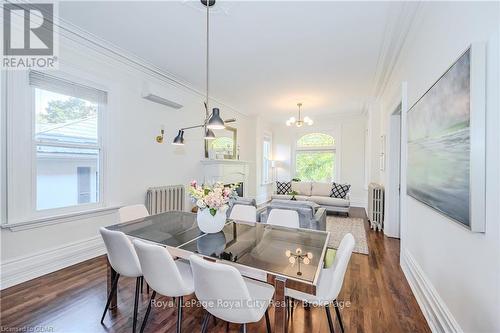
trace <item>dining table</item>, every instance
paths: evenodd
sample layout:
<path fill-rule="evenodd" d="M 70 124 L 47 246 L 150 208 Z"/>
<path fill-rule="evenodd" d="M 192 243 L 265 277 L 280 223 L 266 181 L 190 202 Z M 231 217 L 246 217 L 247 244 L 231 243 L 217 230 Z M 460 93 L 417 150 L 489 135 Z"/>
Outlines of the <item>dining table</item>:
<path fill-rule="evenodd" d="M 211 261 L 223 263 L 236 267 L 244 277 L 271 284 L 276 288 L 273 303 L 274 309 L 274 333 L 284 333 L 286 325 L 286 310 L 285 287 L 310 294 L 315 295 L 317 283 L 323 267 L 323 262 L 330 236 L 329 232 L 316 230 L 278 226 L 264 223 L 239 221 L 228 219 L 221 232 L 209 234 L 203 233 L 198 227 L 195 213 L 175 211 L 167 212 L 109 226 L 106 228 L 123 232 L 132 239 L 138 239 L 165 247 L 176 260 L 188 260 L 191 255 L 195 254 Z M 108 262 L 107 269 L 107 289 L 109 294 L 116 273 Z M 117 291 L 111 302 L 110 309 L 116 308 Z"/>

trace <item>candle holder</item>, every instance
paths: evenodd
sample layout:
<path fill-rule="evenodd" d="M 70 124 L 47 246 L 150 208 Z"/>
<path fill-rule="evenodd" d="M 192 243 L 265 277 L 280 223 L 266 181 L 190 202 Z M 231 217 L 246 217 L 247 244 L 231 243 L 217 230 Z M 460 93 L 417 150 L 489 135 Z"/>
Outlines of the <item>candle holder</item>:
<path fill-rule="evenodd" d="M 285 254 L 289 259 L 289 261 L 293 266 L 297 261 L 298 267 L 297 275 L 300 276 L 302 275 L 301 268 L 301 262 L 302 262 L 306 265 L 308 265 L 313 257 L 313 255 L 311 252 L 303 253 L 301 248 L 297 248 L 294 253 L 289 250 L 286 250 Z"/>

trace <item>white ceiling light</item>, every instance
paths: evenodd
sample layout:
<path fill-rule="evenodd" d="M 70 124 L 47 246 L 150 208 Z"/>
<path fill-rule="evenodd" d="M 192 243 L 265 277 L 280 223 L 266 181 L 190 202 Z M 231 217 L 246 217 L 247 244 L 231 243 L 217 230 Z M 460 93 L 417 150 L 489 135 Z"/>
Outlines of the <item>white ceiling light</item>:
<path fill-rule="evenodd" d="M 296 126 L 297 127 L 302 127 L 304 124 L 311 125 L 313 124 L 313 120 L 307 116 L 302 119 L 301 118 L 301 109 L 302 103 L 297 103 L 298 109 L 298 119 L 292 116 L 286 121 L 286 125 L 289 126 L 293 125 L 294 123 Z"/>

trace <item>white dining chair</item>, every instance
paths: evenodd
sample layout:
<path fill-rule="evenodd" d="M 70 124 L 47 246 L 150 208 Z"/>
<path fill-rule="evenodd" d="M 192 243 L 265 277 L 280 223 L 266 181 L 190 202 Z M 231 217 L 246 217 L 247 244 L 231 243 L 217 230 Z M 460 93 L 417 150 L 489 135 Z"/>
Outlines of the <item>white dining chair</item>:
<path fill-rule="evenodd" d="M 137 204 L 135 205 L 131 205 L 122 207 L 118 209 L 120 223 L 121 222 L 122 223 L 142 218 L 149 216 L 149 213 L 146 208 L 143 204 Z"/>
<path fill-rule="evenodd" d="M 202 326 L 202 333 L 207 331 L 210 315 L 230 323 L 242 324 L 243 333 L 246 333 L 246 324 L 260 321 L 265 314 L 266 324 L 268 333 L 271 333 L 268 311 L 268 307 L 274 294 L 274 287 L 268 284 L 249 279 L 244 279 L 240 273 L 235 267 L 224 264 L 211 262 L 196 255 L 190 255 L 190 261 L 194 279 L 195 293 L 197 298 L 208 313 L 205 316 Z"/>
<path fill-rule="evenodd" d="M 181 333 L 182 316 L 183 296 L 191 295 L 194 291 L 194 284 L 190 264 L 179 260 L 174 260 L 166 248 L 158 245 L 149 244 L 139 240 L 134 240 L 133 243 L 137 253 L 141 266 L 145 280 L 153 290 L 150 300 L 141 328 L 140 333 L 144 331 L 151 308 L 152 303 L 157 293 L 166 296 L 177 298 L 177 333 Z"/>
<path fill-rule="evenodd" d="M 272 209 L 268 216 L 267 223 L 269 224 L 293 228 L 299 228 L 300 226 L 299 220 L 299 216 L 297 212 L 293 210 L 281 209 Z"/>
<path fill-rule="evenodd" d="M 103 239 L 107 252 L 108 259 L 111 266 L 117 273 L 113 282 L 101 320 L 101 324 L 103 322 L 112 298 L 116 292 L 120 275 L 121 276 L 136 278 L 136 284 L 133 319 L 133 333 L 136 329 L 138 306 L 139 290 L 142 274 L 140 263 L 134 248 L 130 240 L 123 232 L 110 230 L 103 227 L 100 228 L 100 233 Z"/>
<path fill-rule="evenodd" d="M 149 216 L 149 213 L 146 208 L 143 204 L 134 204 L 136 205 L 131 205 L 122 207 L 118 210 L 120 223 L 128 222 Z M 143 290 L 143 277 L 141 277 L 141 287 L 140 285 L 141 293 Z M 147 293 L 149 293 L 149 285 L 146 284 L 147 288 Z"/>
<path fill-rule="evenodd" d="M 324 306 L 325 308 L 329 325 L 330 333 L 334 332 L 333 322 L 331 316 L 329 306 L 333 303 L 342 333 L 344 329 L 339 308 L 337 302 L 337 298 L 341 290 L 343 283 L 346 270 L 351 257 L 355 242 L 353 235 L 348 232 L 343 238 L 337 250 L 335 258 L 331 267 L 322 269 L 319 278 L 316 290 L 316 295 L 311 295 L 287 288 L 285 292 L 286 297 L 287 297 L 317 306 Z"/>
<path fill-rule="evenodd" d="M 252 222 L 256 222 L 256 217 L 257 213 L 256 211 L 256 207 L 252 205 L 243 205 L 235 204 L 232 208 L 229 218 L 234 220 L 241 221 Z"/>

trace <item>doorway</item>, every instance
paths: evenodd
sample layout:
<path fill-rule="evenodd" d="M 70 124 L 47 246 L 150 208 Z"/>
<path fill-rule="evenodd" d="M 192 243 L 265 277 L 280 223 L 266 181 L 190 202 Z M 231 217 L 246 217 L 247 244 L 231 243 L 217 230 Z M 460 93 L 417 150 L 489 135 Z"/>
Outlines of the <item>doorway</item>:
<path fill-rule="evenodd" d="M 400 182 L 401 176 L 401 123 L 401 114 L 402 106 L 400 103 L 389 116 L 388 141 L 387 178 L 386 194 L 385 209 L 386 215 L 384 223 L 384 232 L 388 237 L 400 238 L 400 211 L 401 209 L 400 204 L 401 186 Z"/>

